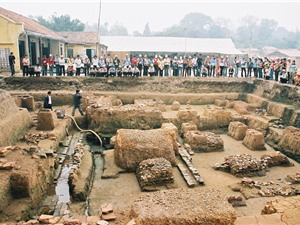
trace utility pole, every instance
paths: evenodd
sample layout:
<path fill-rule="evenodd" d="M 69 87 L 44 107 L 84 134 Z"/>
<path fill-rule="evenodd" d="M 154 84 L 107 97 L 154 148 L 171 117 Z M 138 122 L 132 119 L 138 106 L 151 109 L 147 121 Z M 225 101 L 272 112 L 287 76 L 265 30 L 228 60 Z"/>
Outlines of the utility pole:
<path fill-rule="evenodd" d="M 101 53 L 101 49 L 100 38 L 100 22 L 101 14 L 102 0 L 100 0 L 99 5 L 98 20 L 98 24 L 97 35 L 96 50 L 96 54 L 99 58 L 100 55 L 98 54 Z M 100 50 L 100 52 L 97 51 Z"/>
<path fill-rule="evenodd" d="M 249 52 L 249 57 L 251 57 L 252 48 L 253 34 L 252 30 L 251 29 L 250 39 Z"/>
<path fill-rule="evenodd" d="M 185 37 L 185 55 L 186 57 L 187 48 L 187 44 L 186 31 L 186 24 L 184 29 Z"/>

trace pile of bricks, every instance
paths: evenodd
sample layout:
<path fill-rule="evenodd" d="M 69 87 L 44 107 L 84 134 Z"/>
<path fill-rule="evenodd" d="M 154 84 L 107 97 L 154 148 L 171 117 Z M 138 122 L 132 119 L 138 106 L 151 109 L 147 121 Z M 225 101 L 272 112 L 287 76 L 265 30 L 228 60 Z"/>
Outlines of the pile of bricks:
<path fill-rule="evenodd" d="M 113 207 L 111 203 L 105 203 L 101 205 L 101 211 L 102 215 L 101 216 L 103 220 L 107 221 L 111 221 L 116 220 L 116 217 L 113 211 Z"/>
<path fill-rule="evenodd" d="M 10 170 L 14 168 L 16 163 L 14 162 L 16 161 L 9 161 L 5 159 L 0 159 L 0 170 Z"/>
<path fill-rule="evenodd" d="M 188 168 L 191 172 L 195 179 L 199 184 L 204 185 L 204 181 L 201 177 L 199 173 L 195 167 L 192 163 L 192 158 L 185 148 L 180 148 L 179 150 L 179 154 L 182 159 L 185 163 Z"/>
<path fill-rule="evenodd" d="M 246 154 L 243 154 L 239 155 L 231 155 L 225 158 L 225 161 L 222 163 L 217 163 L 212 167 L 216 170 L 222 170 L 220 171 L 228 172 L 238 177 L 251 176 L 257 176 L 257 175 L 261 176 L 265 175 L 265 169 L 266 169 L 268 165 L 267 164 L 264 160 L 260 160 L 251 156 L 251 155 Z"/>
<path fill-rule="evenodd" d="M 300 184 L 300 173 L 296 173 L 295 175 L 287 175 L 287 177 L 285 179 L 286 181 L 291 183 L 292 184 Z"/>
<path fill-rule="evenodd" d="M 48 133 L 40 132 L 38 133 L 33 133 L 25 134 L 23 138 L 23 140 L 27 142 L 27 143 L 36 144 L 37 144 L 42 140 L 50 138 L 50 139 L 55 137 L 50 137 Z"/>
<path fill-rule="evenodd" d="M 300 190 L 299 190 L 295 188 L 290 185 L 283 185 L 279 183 L 277 183 L 273 181 L 269 181 L 263 182 L 255 181 L 250 178 L 246 177 L 244 177 L 241 182 L 243 186 L 245 186 L 251 188 L 255 188 L 258 190 L 257 194 L 263 197 L 285 196 L 293 196 L 298 194 Z"/>
<path fill-rule="evenodd" d="M 156 185 L 163 185 L 171 183 L 175 182 L 174 181 L 174 180 L 171 163 L 167 160 L 163 158 L 153 158 L 155 159 L 150 159 L 144 160 L 140 163 L 136 171 L 137 178 L 141 187 Z"/>

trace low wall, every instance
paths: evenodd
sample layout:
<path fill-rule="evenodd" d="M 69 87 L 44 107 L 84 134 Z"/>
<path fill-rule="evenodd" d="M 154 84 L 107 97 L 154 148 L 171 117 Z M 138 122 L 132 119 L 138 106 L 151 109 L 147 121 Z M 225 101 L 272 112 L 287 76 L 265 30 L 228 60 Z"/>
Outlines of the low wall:
<path fill-rule="evenodd" d="M 20 134 L 21 134 L 31 126 L 32 126 L 32 120 L 30 115 L 27 109 L 21 108 L 19 108 L 16 104 L 15 100 L 8 92 L 1 90 L 0 91 L 0 146 L 9 145 L 15 142 L 18 138 Z"/>

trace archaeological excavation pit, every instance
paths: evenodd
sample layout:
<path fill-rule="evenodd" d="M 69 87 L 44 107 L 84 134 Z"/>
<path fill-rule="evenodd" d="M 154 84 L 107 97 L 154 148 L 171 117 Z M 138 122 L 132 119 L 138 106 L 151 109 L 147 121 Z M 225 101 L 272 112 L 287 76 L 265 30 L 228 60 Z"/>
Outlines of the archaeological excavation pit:
<path fill-rule="evenodd" d="M 150 225 L 181 225 L 212 224 L 233 225 L 250 224 L 251 220 L 260 221 L 267 220 L 290 224 L 299 224 L 299 205 L 294 208 L 290 215 L 286 215 L 291 206 L 285 202 L 297 202 L 300 191 L 300 92 L 298 87 L 260 80 L 226 79 L 185 79 L 177 78 L 109 79 L 56 77 L 28 78 L 7 77 L 0 79 L 0 221 L 24 224 L 105 224 L 122 225 L 127 224 Z M 72 96 L 77 88 L 83 90 L 82 106 L 86 115 L 80 116 L 78 110 L 72 119 Z M 53 111 L 42 109 L 42 102 L 48 90 L 52 91 Z"/>

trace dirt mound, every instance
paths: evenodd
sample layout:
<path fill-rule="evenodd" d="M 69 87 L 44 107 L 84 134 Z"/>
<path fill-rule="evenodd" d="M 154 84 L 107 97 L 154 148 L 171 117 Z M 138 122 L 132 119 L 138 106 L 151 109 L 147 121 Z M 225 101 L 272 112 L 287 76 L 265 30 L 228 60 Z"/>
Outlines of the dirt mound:
<path fill-rule="evenodd" d="M 203 189 L 197 188 L 195 189 L 179 189 L 160 191 L 143 195 L 139 199 L 134 202 L 131 212 L 131 214 L 135 219 L 136 225 L 166 225 L 168 224 L 177 225 L 213 224 L 224 225 L 233 225 L 236 218 L 236 213 L 232 206 L 226 201 L 226 197 L 222 195 L 220 191 L 211 189 Z"/>

